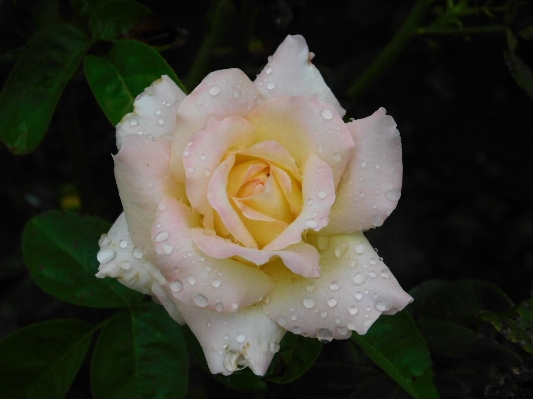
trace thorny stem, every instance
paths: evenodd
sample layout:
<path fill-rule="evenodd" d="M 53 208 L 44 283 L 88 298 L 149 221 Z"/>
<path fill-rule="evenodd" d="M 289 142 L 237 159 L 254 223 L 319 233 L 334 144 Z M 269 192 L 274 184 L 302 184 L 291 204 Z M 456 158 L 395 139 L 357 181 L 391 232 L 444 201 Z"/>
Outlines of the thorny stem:
<path fill-rule="evenodd" d="M 411 39 L 417 32 L 425 15 L 426 11 L 432 0 L 417 0 L 411 11 L 400 28 L 389 43 L 383 50 L 373 63 L 368 67 L 348 89 L 348 95 L 355 99 L 361 97 L 371 85 L 382 76 L 393 63 L 407 45 Z"/>

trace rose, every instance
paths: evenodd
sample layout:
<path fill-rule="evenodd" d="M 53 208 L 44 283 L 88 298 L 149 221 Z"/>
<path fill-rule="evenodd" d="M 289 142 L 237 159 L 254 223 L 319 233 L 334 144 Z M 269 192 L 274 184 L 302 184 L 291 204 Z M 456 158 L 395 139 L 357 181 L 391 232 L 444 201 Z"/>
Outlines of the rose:
<path fill-rule="evenodd" d="M 400 194 L 402 171 L 400 137 L 393 120 L 382 108 L 367 118 L 344 123 L 341 118 L 345 112 L 311 62 L 312 56 L 302 36 L 288 36 L 253 83 L 238 69 L 212 72 L 188 97 L 165 75 L 136 98 L 133 111 L 117 125 L 118 154 L 114 157 L 116 179 L 124 211 L 100 242 L 98 277 L 112 276 L 130 288 L 153 296 L 179 324 L 187 323 L 202 344 L 211 372 L 227 374 L 248 365 L 258 376 L 264 374 L 286 331 L 326 341 L 349 338 L 352 330 L 363 335 L 379 316 L 400 310 L 413 299 L 405 293 L 362 234 L 363 230 L 381 225 L 397 204 Z"/>

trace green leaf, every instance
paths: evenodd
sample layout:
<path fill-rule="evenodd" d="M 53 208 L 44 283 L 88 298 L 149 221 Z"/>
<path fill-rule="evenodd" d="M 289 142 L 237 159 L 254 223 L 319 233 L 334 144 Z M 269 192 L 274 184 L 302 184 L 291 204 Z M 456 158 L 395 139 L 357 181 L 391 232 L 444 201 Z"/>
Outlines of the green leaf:
<path fill-rule="evenodd" d="M 525 301 L 506 314 L 502 314 L 489 311 L 480 311 L 476 315 L 483 320 L 489 322 L 494 328 L 505 336 L 509 340 L 521 346 L 526 352 L 533 353 L 533 341 L 532 337 L 533 331 L 533 313 L 532 309 L 533 303 L 532 299 Z"/>
<path fill-rule="evenodd" d="M 65 213 L 57 211 L 52 211 L 35 217 L 28 222 L 23 232 L 22 245 L 24 259 L 35 282 L 46 292 L 62 300 L 79 305 L 99 308 L 128 307 L 143 300 L 143 295 L 124 286 L 114 279 L 101 279 L 94 277 L 98 270 L 98 263 L 96 256 L 99 248 L 98 243 L 101 234 L 109 230 L 109 224 L 97 218 L 87 216 L 83 217 L 73 213 Z"/>
<path fill-rule="evenodd" d="M 281 384 L 289 383 L 295 380 L 305 373 L 314 363 L 320 354 L 322 347 L 322 343 L 317 339 L 306 338 L 292 333 L 287 333 L 282 340 L 280 344 L 280 350 L 275 356 L 273 360 L 273 364 L 269 370 L 267 379 L 265 380 Z"/>
<path fill-rule="evenodd" d="M 504 58 L 514 79 L 519 86 L 524 90 L 529 97 L 533 99 L 533 73 L 529 67 L 523 62 L 521 58 L 516 55 L 514 51 L 510 50 L 508 51 L 504 51 Z"/>
<path fill-rule="evenodd" d="M 168 315 L 162 306 L 151 303 L 146 303 L 129 311 L 124 310 L 116 314 L 108 323 L 102 332 L 97 342 L 91 364 L 91 380 L 94 399 L 178 399 L 186 396 L 188 381 L 188 357 L 185 341 L 180 328 Z"/>
<path fill-rule="evenodd" d="M 64 87 L 78 67 L 90 44 L 89 38 L 81 31 L 69 25 L 58 25 L 42 31 L 30 40 L 24 52 L 11 72 L 0 95 L 0 137 L 15 154 L 24 154 L 33 151 L 45 135 L 52 116 Z"/>
<path fill-rule="evenodd" d="M 392 316 L 383 316 L 378 319 L 365 335 L 352 334 L 351 339 L 362 347 L 366 354 L 371 359 L 414 398 L 427 399 L 438 398 L 439 394 L 433 382 L 432 362 L 425 342 L 409 314 L 405 312 L 400 312 Z"/>
<path fill-rule="evenodd" d="M 427 299 L 429 297 L 434 293 L 450 283 L 446 281 L 438 279 L 433 279 L 424 282 L 409 291 L 409 295 L 413 297 L 414 301 L 407 307 L 405 308 L 409 313 L 412 317 L 416 319 L 422 310 Z"/>
<path fill-rule="evenodd" d="M 151 10 L 145 6 L 137 2 L 130 0 L 118 0 L 105 3 L 95 9 L 90 18 L 89 25 L 89 29 L 94 39 L 113 39 L 127 34 L 138 22 L 141 18 L 146 17 L 152 14 Z"/>
<path fill-rule="evenodd" d="M 451 321 L 457 324 L 465 324 L 468 317 L 478 310 L 489 310 L 497 312 L 509 310 L 513 304 L 506 294 L 493 284 L 478 280 L 463 280 L 457 282 L 451 283 L 438 290 L 428 297 L 421 311 L 421 315 L 428 317 Z"/>
<path fill-rule="evenodd" d="M 77 373 L 89 347 L 94 330 L 90 324 L 80 320 L 68 319 L 66 320 L 53 320 L 28 326 L 17 331 L 0 341 L 0 390 L 3 398 L 16 399 L 57 399 L 65 397 Z"/>
<path fill-rule="evenodd" d="M 92 91 L 98 103 L 112 124 L 116 125 L 127 113 L 132 112 L 135 97 L 163 75 L 166 74 L 184 90 L 183 86 L 174 72 L 159 53 L 151 47 L 139 41 L 122 39 L 116 41 L 106 58 L 92 55 L 87 56 L 84 61 L 84 67 L 86 76 Z"/>

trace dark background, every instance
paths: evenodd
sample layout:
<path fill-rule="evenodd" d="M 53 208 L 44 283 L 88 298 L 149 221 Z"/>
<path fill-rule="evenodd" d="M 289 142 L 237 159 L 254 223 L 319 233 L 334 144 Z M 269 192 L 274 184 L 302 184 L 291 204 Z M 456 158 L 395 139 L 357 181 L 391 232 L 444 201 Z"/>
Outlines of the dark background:
<path fill-rule="evenodd" d="M 241 41 L 243 28 L 238 21 L 231 23 L 208 67 L 212 70 L 239 66 L 253 79 L 287 34 L 303 34 L 316 57 L 313 61 L 347 111 L 348 118 L 366 117 L 382 105 L 395 118 L 402 137 L 404 168 L 403 192 L 398 207 L 382 227 L 368 232 L 367 236 L 406 291 L 429 278 L 452 280 L 475 278 L 494 282 L 516 302 L 529 298 L 533 274 L 533 149 L 529 138 L 533 133 L 533 101 L 514 81 L 503 58 L 507 43 L 503 32 L 472 35 L 419 35 L 414 37 L 388 71 L 356 101 L 345 94 L 348 87 L 391 39 L 415 2 L 406 0 L 328 1 L 287 0 L 275 2 L 263 1 L 255 22 L 249 24 L 256 44 L 249 53 L 232 51 Z M 12 156 L 4 145 L 0 146 L 0 338 L 29 323 L 57 317 L 74 316 L 97 319 L 101 311 L 80 308 L 60 302 L 44 293 L 29 278 L 21 255 L 20 238 L 24 225 L 31 217 L 50 209 L 59 209 L 66 192 L 71 192 L 76 180 L 65 144 L 65 131 L 56 112 L 47 135 L 34 153 L 24 156 Z M 96 201 L 91 212 L 111 222 L 120 214 L 121 207 L 114 179 L 111 154 L 116 152 L 113 128 L 99 108 L 80 69 L 69 84 L 59 107 L 67 107 L 74 129 L 77 124 L 83 135 Z M 208 28 L 206 18 L 209 8 L 208 1 L 160 1 L 146 2 L 159 18 L 164 36 L 143 32 L 151 39 L 177 43 L 162 53 L 180 77 L 185 78 Z M 15 54 L 37 30 L 46 14 L 47 1 L 6 1 L 0 1 L 0 49 L 2 54 Z M 533 23 L 532 5 L 526 3 L 510 26 L 516 31 Z M 528 65 L 533 66 L 533 42 L 519 38 L 517 53 Z M 497 24 L 502 20 L 479 14 L 462 19 L 466 26 Z M 0 82 L 4 82 L 14 64 L 12 56 L 4 56 L 0 62 Z M 58 6 L 60 16 L 68 19 L 73 12 L 68 1 L 59 1 Z M 424 20 L 427 25 L 437 18 L 430 7 Z M 241 1 L 235 0 L 237 13 L 246 9 Z"/>

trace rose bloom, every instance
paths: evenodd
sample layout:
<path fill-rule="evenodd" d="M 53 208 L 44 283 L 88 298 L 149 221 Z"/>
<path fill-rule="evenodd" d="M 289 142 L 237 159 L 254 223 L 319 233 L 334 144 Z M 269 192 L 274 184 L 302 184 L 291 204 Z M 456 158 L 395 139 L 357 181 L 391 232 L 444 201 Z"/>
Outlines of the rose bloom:
<path fill-rule="evenodd" d="M 398 203 L 402 180 L 401 141 L 394 120 L 381 108 L 367 118 L 343 123 L 344 111 L 315 66 L 303 36 L 287 36 L 253 83 L 240 69 L 214 71 L 187 97 L 167 75 L 156 81 L 135 99 L 134 110 L 117 125 L 117 154 L 114 158 L 116 179 L 124 211 L 100 242 L 98 277 L 112 276 L 128 287 L 154 297 L 180 325 L 187 323 L 202 345 L 211 373 L 229 374 L 248 365 L 256 375 L 264 375 L 286 331 L 325 341 L 349 338 L 353 331 L 363 335 L 381 314 L 394 314 L 411 301 L 361 232 L 381 225 Z"/>

